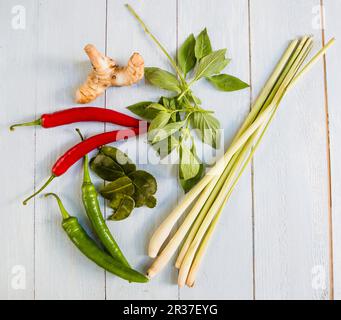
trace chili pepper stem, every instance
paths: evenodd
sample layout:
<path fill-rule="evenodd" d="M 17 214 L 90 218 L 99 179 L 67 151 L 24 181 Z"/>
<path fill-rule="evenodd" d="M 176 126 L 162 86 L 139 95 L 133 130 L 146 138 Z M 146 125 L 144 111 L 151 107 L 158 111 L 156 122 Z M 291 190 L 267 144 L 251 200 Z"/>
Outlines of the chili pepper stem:
<path fill-rule="evenodd" d="M 37 191 L 33 194 L 27 198 L 23 201 L 23 205 L 27 205 L 28 201 L 30 200 L 43 191 L 52 181 L 56 176 L 55 175 L 51 175 L 44 185 Z"/>
<path fill-rule="evenodd" d="M 76 128 L 75 130 L 79 135 L 82 141 L 84 141 L 84 138 L 79 128 Z"/>
<path fill-rule="evenodd" d="M 15 124 L 10 127 L 10 130 L 13 131 L 14 131 L 16 127 L 27 126 L 41 126 L 42 124 L 42 123 L 41 119 L 39 119 L 29 122 L 19 124 Z"/>
<path fill-rule="evenodd" d="M 91 182 L 91 180 L 89 170 L 89 158 L 87 154 L 84 157 L 84 169 L 83 184 L 90 184 Z M 81 129 L 75 128 L 76 131 L 79 135 L 82 141 L 84 141 L 84 138 L 80 130 Z"/>
<path fill-rule="evenodd" d="M 54 193 L 49 193 L 45 194 L 45 197 L 52 196 L 57 200 L 58 205 L 60 209 L 61 214 L 63 218 L 63 220 L 65 220 L 69 218 L 70 218 L 70 216 L 68 212 L 66 210 L 61 200 L 58 195 L 57 195 Z"/>

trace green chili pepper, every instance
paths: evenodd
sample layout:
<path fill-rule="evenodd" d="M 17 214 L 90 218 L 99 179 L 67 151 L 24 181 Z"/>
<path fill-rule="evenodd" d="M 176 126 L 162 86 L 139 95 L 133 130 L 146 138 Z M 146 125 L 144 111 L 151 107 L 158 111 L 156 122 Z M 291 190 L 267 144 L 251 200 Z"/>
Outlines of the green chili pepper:
<path fill-rule="evenodd" d="M 107 271 L 120 277 L 130 282 L 144 283 L 150 281 L 147 277 L 137 271 L 130 268 L 118 262 L 112 257 L 100 249 L 94 241 L 88 235 L 81 225 L 79 223 L 77 218 L 69 215 L 60 199 L 55 193 L 50 193 L 45 196 L 53 196 L 57 200 L 60 210 L 62 217 L 63 217 L 62 226 L 68 236 L 78 249 L 87 257 L 99 266 Z"/>
<path fill-rule="evenodd" d="M 89 170 L 89 165 L 88 154 L 84 158 L 84 174 L 82 188 L 82 200 L 88 217 L 96 234 L 103 245 L 112 257 L 126 266 L 130 268 L 130 266 L 112 235 L 109 229 L 106 224 L 101 211 L 98 199 L 98 194 L 95 187 L 92 182 L 90 177 Z M 82 139 L 83 139 L 81 132 L 77 128 L 76 130 Z"/>

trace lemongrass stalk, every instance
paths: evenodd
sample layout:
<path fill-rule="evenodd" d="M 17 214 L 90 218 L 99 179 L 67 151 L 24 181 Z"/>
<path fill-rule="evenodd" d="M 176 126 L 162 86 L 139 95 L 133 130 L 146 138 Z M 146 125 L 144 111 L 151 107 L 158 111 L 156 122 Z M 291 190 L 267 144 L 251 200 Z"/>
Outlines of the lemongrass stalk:
<path fill-rule="evenodd" d="M 273 90 L 273 89 L 289 60 L 296 48 L 299 42 L 296 38 L 295 40 L 291 41 L 289 45 L 281 58 L 272 74 L 270 76 L 253 105 L 252 104 L 251 110 L 240 129 L 237 133 L 235 139 L 237 139 L 241 134 L 254 120 L 257 116 L 263 106 L 269 95 Z"/>
<path fill-rule="evenodd" d="M 187 215 L 185 219 L 165 247 L 161 252 L 155 259 L 152 264 L 149 268 L 147 272 L 148 277 L 151 278 L 161 271 L 167 264 L 176 251 L 191 227 L 198 214 L 201 210 L 204 204 L 200 201 L 197 201 L 191 210 Z M 205 187 L 202 193 L 202 197 L 208 197 L 211 193 L 215 185 L 219 179 L 219 176 L 217 176 Z"/>
<path fill-rule="evenodd" d="M 241 151 L 235 154 L 229 163 L 226 167 L 222 175 L 220 176 L 211 193 L 207 199 L 204 205 L 201 209 L 196 219 L 187 235 L 185 240 L 178 255 L 177 259 L 175 263 L 175 267 L 179 269 L 185 256 L 187 251 L 191 244 L 200 226 L 212 204 L 215 201 L 220 189 L 222 188 L 224 182 L 228 177 L 231 172 L 231 170 L 240 157 L 247 153 L 249 148 L 252 144 L 254 139 L 253 138 L 257 135 L 258 129 L 249 139 L 247 143 L 243 147 Z"/>
<path fill-rule="evenodd" d="M 185 283 L 197 250 L 212 221 L 219 210 L 220 206 L 219 200 L 214 201 L 190 246 L 184 258 L 180 268 L 178 282 L 179 287 L 182 287 Z M 300 65 L 303 63 L 302 58 L 306 55 L 309 50 L 312 39 L 310 38 L 303 38 L 288 64 L 285 68 L 285 72 L 283 76 L 283 80 L 275 94 L 271 104 L 276 104 L 277 101 L 283 97 L 283 92 L 287 89 L 288 85 L 295 75 Z M 232 169 L 232 173 L 225 182 L 216 199 L 225 199 L 229 191 L 229 186 L 237 173 L 237 166 Z M 272 118 L 276 111 L 274 111 L 271 118 Z"/>
<path fill-rule="evenodd" d="M 271 89 L 272 90 L 267 90 L 268 94 L 267 99 L 263 103 L 253 107 L 250 113 L 248 119 L 243 123 L 246 124 L 247 123 L 251 124 L 264 108 L 268 107 L 271 102 L 276 94 L 280 85 L 282 85 L 286 75 L 293 62 L 296 58 L 298 53 L 302 48 L 304 44 L 308 39 L 308 37 L 304 37 L 299 41 L 292 41 L 292 46 L 295 50 L 294 52 L 290 51 L 290 55 L 285 65 L 283 65 L 283 71 L 277 76 L 277 80 Z M 198 230 L 203 219 L 209 208 L 217 196 L 217 192 L 221 189 L 223 181 L 227 180 L 225 175 L 220 178 L 220 184 L 215 186 L 215 193 L 210 195 L 210 199 L 207 200 L 205 206 L 208 205 L 209 207 L 203 208 L 203 212 L 201 212 L 198 218 L 188 234 L 175 263 L 175 268 L 180 268 L 181 264 L 186 253 L 195 235 Z M 244 124 L 238 132 L 234 140 L 238 138 L 242 133 L 244 128 Z"/>
<path fill-rule="evenodd" d="M 186 279 L 186 286 L 193 287 L 196 277 L 198 271 L 202 260 L 205 254 L 211 237 L 219 219 L 222 212 L 236 185 L 245 169 L 249 164 L 255 153 L 265 133 L 269 126 L 272 121 L 277 109 L 273 113 L 269 121 L 264 128 L 257 141 L 255 145 L 253 146 L 251 151 L 243 166 L 237 176 L 230 188 L 219 209 L 211 224 L 210 223 L 209 228 L 205 234 L 204 238 L 201 242 L 197 251 L 195 255 Z"/>
<path fill-rule="evenodd" d="M 292 68 L 295 62 L 296 62 L 297 65 L 297 60 L 298 56 L 302 53 L 302 50 L 306 50 L 308 45 L 312 42 L 312 38 L 310 37 L 305 36 L 300 40 L 299 40 L 297 45 L 294 51 L 284 67 L 284 68 L 273 88 L 270 93 L 263 106 L 261 107 L 259 112 L 262 112 L 264 108 L 265 109 L 271 104 L 272 104 L 278 94 L 280 88 L 284 90 L 287 86 L 283 84 L 288 77 L 289 72 L 293 70 Z M 256 118 L 259 116 L 257 113 Z"/>
<path fill-rule="evenodd" d="M 204 236 L 203 240 L 202 240 L 194 257 L 193 261 L 189 270 L 188 275 L 185 282 L 187 286 L 192 287 L 194 286 L 195 279 L 201 263 L 208 246 L 210 238 L 211 238 L 216 226 L 220 216 L 235 186 L 241 175 L 251 160 L 256 150 L 259 143 L 256 143 L 248 157 L 245 162 L 241 170 L 236 178 L 223 202 L 222 202 L 218 211 Z"/>
<path fill-rule="evenodd" d="M 147 273 L 150 278 L 154 277 L 158 273 L 164 268 L 171 258 L 176 251 L 180 244 L 183 240 L 190 229 L 191 229 L 190 233 L 185 240 L 190 242 L 189 239 L 195 236 L 192 233 L 196 225 L 198 229 L 205 215 L 205 211 L 207 212 L 211 204 L 203 201 L 206 199 L 213 193 L 216 188 L 216 184 L 220 181 L 220 177 L 216 176 L 205 188 L 203 192 L 200 197 L 186 217 L 176 232 L 168 242 L 166 246 L 156 258 L 148 270 Z M 227 175 L 232 167 L 237 154 L 235 154 L 227 167 Z M 184 250 L 185 245 L 181 248 Z M 193 225 L 194 220 L 195 220 L 195 224 Z M 245 147 L 244 145 L 243 149 L 244 151 Z M 180 254 L 177 260 L 179 260 Z M 224 172 L 225 175 L 226 168 Z M 218 193 L 216 190 L 216 195 Z"/>
<path fill-rule="evenodd" d="M 304 46 L 309 39 L 308 37 L 304 37 L 299 41 L 294 41 L 291 43 L 295 44 L 295 51 L 291 53 L 290 57 L 285 66 L 283 66 L 284 70 L 278 77 L 277 81 L 269 93 L 267 98 L 262 105 L 258 105 L 258 109 L 253 109 L 254 111 L 257 110 L 255 117 L 259 116 L 264 108 L 266 109 L 274 99 L 278 91 L 279 87 L 283 85 L 283 82 L 289 71 L 294 62 Z M 204 207 L 200 215 L 191 229 L 181 249 L 175 264 L 175 268 L 180 268 L 184 257 L 195 235 L 198 230 L 203 219 L 209 208 L 215 199 L 225 180 L 227 176 L 222 175 L 220 179 L 219 178 L 219 183 L 215 186 L 214 191 L 206 202 Z M 242 134 L 242 130 L 239 130 L 235 139 Z M 250 123 L 256 119 L 249 118 Z M 254 139 L 256 136 L 254 134 Z"/>
<path fill-rule="evenodd" d="M 200 245 L 202 239 L 207 230 L 206 225 L 209 220 L 210 224 L 212 220 L 217 211 L 218 207 L 220 206 L 219 201 L 215 200 L 211 205 L 208 210 L 198 230 L 195 234 L 195 236 L 190 245 L 184 257 L 179 270 L 178 281 L 178 285 L 180 288 L 184 286 L 191 266 L 199 245 Z M 232 167 L 227 179 L 225 180 L 221 190 L 220 191 L 217 196 L 217 198 L 221 196 L 222 191 L 228 190 L 226 185 L 230 183 L 229 181 L 233 180 L 238 172 L 238 168 L 242 165 L 245 157 L 245 153 L 241 152 L 238 157 L 235 164 Z M 250 140 L 245 144 L 245 150 L 249 150 L 252 145 L 252 139 L 248 139 Z"/>
<path fill-rule="evenodd" d="M 209 241 L 217 224 L 223 208 L 225 205 L 235 186 L 243 172 L 251 160 L 261 141 L 266 131 L 271 123 L 281 100 L 283 96 L 282 96 L 279 101 L 276 109 L 270 119 L 257 141 L 244 165 L 235 181 L 232 185 L 228 194 L 224 201 L 206 233 L 204 238 L 199 247 L 196 255 L 194 259 L 186 281 L 186 283 L 189 287 L 193 286 L 201 261 L 207 249 Z M 321 57 L 334 42 L 333 38 L 328 44 L 317 53 L 293 79 L 288 86 L 287 89 L 291 88 L 295 84 Z M 303 58 L 302 64 L 307 54 L 307 52 Z"/>
<path fill-rule="evenodd" d="M 288 90 L 292 88 L 292 83 L 299 72 L 302 65 L 306 59 L 310 52 L 313 47 L 313 43 L 310 43 L 304 54 L 300 58 L 300 62 L 298 66 L 296 66 L 295 71 L 295 73 L 292 79 L 284 90 L 282 90 L 280 94 L 276 97 L 279 102 L 278 103 L 280 102 L 287 92 Z"/>
<path fill-rule="evenodd" d="M 198 251 L 194 259 L 187 278 L 186 281 L 186 285 L 189 287 L 193 287 L 195 282 L 196 276 L 199 270 L 200 265 L 203 258 L 207 250 L 208 245 L 216 226 L 219 219 L 219 217 L 223 209 L 222 205 L 218 213 L 214 219 L 207 232 L 203 240 L 198 249 Z"/>
<path fill-rule="evenodd" d="M 292 82 L 291 81 L 290 87 L 294 86 L 305 74 L 311 70 L 314 66 L 326 52 L 335 42 L 335 38 L 332 38 L 329 42 L 316 53 L 313 57 L 302 69 L 295 77 Z"/>

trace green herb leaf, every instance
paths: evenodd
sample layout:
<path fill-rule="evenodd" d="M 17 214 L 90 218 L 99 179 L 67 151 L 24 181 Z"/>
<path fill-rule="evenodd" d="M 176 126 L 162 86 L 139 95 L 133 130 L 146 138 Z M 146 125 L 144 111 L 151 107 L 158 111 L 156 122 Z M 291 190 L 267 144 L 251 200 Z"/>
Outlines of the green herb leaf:
<path fill-rule="evenodd" d="M 202 178 L 204 175 L 205 170 L 204 164 L 201 163 L 200 166 L 199 170 L 196 176 L 190 179 L 185 180 L 181 175 L 179 173 L 180 183 L 185 193 L 189 192 Z"/>
<path fill-rule="evenodd" d="M 115 162 L 116 164 L 120 166 L 126 175 L 136 170 L 136 166 L 128 156 L 128 155 L 124 153 L 118 149 L 114 147 L 108 146 L 103 146 L 100 150 L 99 154 L 105 155 Z"/>
<path fill-rule="evenodd" d="M 186 194 L 194 185 L 195 185 L 200 181 L 204 174 L 205 168 L 203 163 L 200 163 L 199 171 L 198 171 L 197 175 L 192 178 L 186 180 L 183 176 L 181 170 L 179 170 L 179 177 L 180 183 L 182 187 Z M 192 144 L 191 151 L 194 157 L 200 162 L 197 155 L 193 137 L 191 135 Z"/>
<path fill-rule="evenodd" d="M 185 125 L 186 121 L 180 121 L 176 122 L 170 123 L 165 126 L 164 127 L 157 130 L 154 130 L 154 132 L 152 132 L 152 137 L 151 135 L 152 140 L 152 144 L 156 143 L 165 139 L 171 135 L 178 131 Z"/>
<path fill-rule="evenodd" d="M 153 196 L 148 196 L 146 200 L 146 203 L 145 203 L 147 207 L 152 208 L 154 208 L 155 207 L 157 203 L 157 199 Z"/>
<path fill-rule="evenodd" d="M 153 103 L 151 104 L 146 108 L 150 109 L 154 109 L 159 111 L 163 111 L 167 112 L 167 108 L 164 106 L 158 103 Z"/>
<path fill-rule="evenodd" d="M 148 141 L 152 142 L 153 141 L 156 134 L 158 134 L 159 130 L 165 127 L 167 124 L 171 119 L 171 113 L 161 111 L 157 116 L 150 124 L 148 131 Z"/>
<path fill-rule="evenodd" d="M 135 207 L 135 202 L 133 198 L 127 195 L 123 195 L 121 200 L 117 208 L 114 212 L 108 219 L 118 221 L 126 219 L 131 213 Z"/>
<path fill-rule="evenodd" d="M 179 49 L 178 52 L 178 63 L 186 78 L 187 73 L 193 69 L 196 63 L 196 59 L 194 50 L 195 46 L 195 38 L 193 34 L 191 34 L 185 41 Z"/>
<path fill-rule="evenodd" d="M 169 121 L 171 117 L 171 113 L 160 111 L 157 116 L 151 121 L 148 131 L 151 132 L 156 129 L 163 128 Z"/>
<path fill-rule="evenodd" d="M 168 138 L 154 144 L 153 143 L 153 148 L 157 151 L 161 159 L 162 159 L 169 155 L 179 144 L 179 140 L 173 135 L 172 135 L 168 137 Z"/>
<path fill-rule="evenodd" d="M 148 109 L 148 106 L 152 104 L 154 102 L 148 101 L 143 101 L 145 102 L 140 102 L 127 107 L 130 111 L 142 118 L 147 120 L 151 120 L 155 118 L 158 113 L 158 110 L 150 109 Z"/>
<path fill-rule="evenodd" d="M 207 77 L 207 79 L 213 86 L 219 90 L 228 92 L 240 90 L 247 88 L 249 85 L 241 80 L 233 76 L 226 74 L 219 74 L 221 75 L 216 75 L 211 77 Z"/>
<path fill-rule="evenodd" d="M 125 174 L 121 166 L 120 166 L 114 161 L 110 158 L 104 155 L 99 153 L 96 157 L 92 158 L 90 162 L 90 166 L 91 170 L 95 172 L 98 176 L 104 180 L 109 181 L 113 181 L 119 178 L 124 176 Z"/>
<path fill-rule="evenodd" d="M 180 86 L 178 80 L 175 75 L 167 71 L 154 67 L 146 67 L 145 70 L 145 77 L 148 81 L 150 83 L 153 85 L 163 89 L 179 93 L 181 92 Z"/>
<path fill-rule="evenodd" d="M 202 101 L 196 96 L 192 94 L 190 96 L 190 101 L 194 102 L 196 104 L 201 105 L 202 103 Z"/>
<path fill-rule="evenodd" d="M 110 201 L 109 205 L 114 211 L 113 215 L 108 219 L 115 220 L 122 220 L 129 216 L 135 205 L 136 200 L 136 206 L 141 206 L 145 205 L 151 208 L 156 205 L 156 200 L 153 195 L 156 193 L 157 185 L 155 178 L 147 172 L 141 170 L 137 171 L 136 166 L 129 158 L 127 155 L 118 149 L 110 146 L 103 146 L 95 157 L 91 161 L 91 168 L 102 178 L 112 182 L 101 188 L 99 192 L 102 196 Z"/>
<path fill-rule="evenodd" d="M 170 107 L 170 102 L 171 98 L 166 98 L 168 97 L 161 96 L 158 102 L 158 103 L 163 105 L 164 106 L 169 109 Z"/>
<path fill-rule="evenodd" d="M 214 148 L 218 148 L 220 141 L 220 134 L 219 130 L 220 128 L 220 124 L 218 120 L 213 116 L 209 113 L 195 112 L 191 118 L 192 126 L 194 129 L 198 129 L 198 131 L 203 142 L 210 145 Z"/>
<path fill-rule="evenodd" d="M 156 193 L 157 187 L 157 183 L 155 179 L 152 175 L 145 171 L 141 170 L 137 170 L 129 175 L 129 177 L 133 182 L 135 188 L 135 192 L 132 196 L 135 201 L 135 205 L 136 207 L 140 207 L 144 205 L 149 201 L 150 201 L 149 197 L 154 195 Z"/>
<path fill-rule="evenodd" d="M 209 77 L 220 72 L 226 67 L 230 60 L 225 58 L 226 50 L 227 49 L 222 49 L 213 52 L 202 58 L 199 63 L 195 74 L 195 80 L 198 80 L 203 77 Z"/>
<path fill-rule="evenodd" d="M 109 203 L 109 207 L 115 210 L 119 207 L 122 200 L 124 196 L 124 194 L 122 193 L 117 193 L 119 192 L 115 193 L 114 193 L 111 198 Z"/>
<path fill-rule="evenodd" d="M 125 176 L 120 178 L 119 178 L 103 187 L 100 191 L 100 194 L 105 198 L 110 200 L 114 198 L 115 194 L 123 194 L 132 196 L 135 192 L 135 188 L 132 181 L 129 177 Z"/>
<path fill-rule="evenodd" d="M 194 178 L 198 173 L 200 169 L 200 164 L 198 159 L 186 145 L 182 144 L 180 146 L 180 175 L 184 180 L 188 180 Z"/>
<path fill-rule="evenodd" d="M 195 47 L 195 57 L 196 57 L 198 61 L 212 52 L 212 48 L 211 43 L 209 37 L 207 33 L 207 29 L 205 27 L 205 29 L 201 31 L 196 40 Z"/>

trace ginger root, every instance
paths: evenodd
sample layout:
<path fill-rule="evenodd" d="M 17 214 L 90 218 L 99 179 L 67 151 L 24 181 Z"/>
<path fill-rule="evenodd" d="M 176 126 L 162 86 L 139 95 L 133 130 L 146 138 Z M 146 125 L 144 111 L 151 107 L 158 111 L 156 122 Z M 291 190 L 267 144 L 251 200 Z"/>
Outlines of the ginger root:
<path fill-rule="evenodd" d="M 133 53 L 128 62 L 127 66 L 123 67 L 119 66 L 115 61 L 99 52 L 94 45 L 88 44 L 84 49 L 92 63 L 93 69 L 88 76 L 86 81 L 79 88 L 76 93 L 76 102 L 84 104 L 92 101 L 102 94 L 103 94 L 106 89 L 111 86 L 129 86 L 141 80 L 144 74 L 144 61 L 142 57 L 139 53 Z"/>

